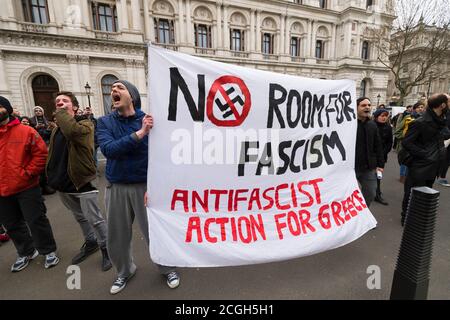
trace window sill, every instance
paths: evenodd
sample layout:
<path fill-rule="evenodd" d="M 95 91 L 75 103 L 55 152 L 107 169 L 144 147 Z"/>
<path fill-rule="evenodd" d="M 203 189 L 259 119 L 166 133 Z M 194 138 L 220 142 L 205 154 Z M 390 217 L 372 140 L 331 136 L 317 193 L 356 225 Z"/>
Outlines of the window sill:
<path fill-rule="evenodd" d="M 278 55 L 270 54 L 264 54 L 263 52 L 263 58 L 267 60 L 272 60 L 277 61 L 279 60 L 279 56 Z"/>
<path fill-rule="evenodd" d="M 166 43 L 159 43 L 157 42 L 154 44 L 158 46 L 169 50 L 178 51 L 178 45 Z"/>
<path fill-rule="evenodd" d="M 248 58 L 249 54 L 245 52 L 241 51 L 237 51 L 231 50 L 231 54 L 233 57 Z"/>
<path fill-rule="evenodd" d="M 305 62 L 305 58 L 298 57 L 294 56 L 291 56 L 291 61 L 294 62 Z"/>
<path fill-rule="evenodd" d="M 322 59 L 320 59 L 316 58 L 316 63 L 319 64 L 330 64 L 330 60 Z"/>
<path fill-rule="evenodd" d="M 195 47 L 195 53 L 197 54 L 210 55 L 214 55 L 215 53 L 215 49 L 199 47 Z"/>
<path fill-rule="evenodd" d="M 114 32 L 104 31 L 94 30 L 95 36 L 98 39 L 115 40 L 116 40 L 119 34 L 118 32 Z"/>

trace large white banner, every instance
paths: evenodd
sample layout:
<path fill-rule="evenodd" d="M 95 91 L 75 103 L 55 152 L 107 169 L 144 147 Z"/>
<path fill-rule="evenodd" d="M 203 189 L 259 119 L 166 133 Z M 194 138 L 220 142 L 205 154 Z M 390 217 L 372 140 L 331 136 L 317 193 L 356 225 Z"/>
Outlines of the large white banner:
<path fill-rule="evenodd" d="M 351 80 L 322 80 L 275 73 L 221 63 L 155 47 L 149 46 L 149 109 L 154 118 L 154 126 L 149 135 L 149 168 L 148 172 L 150 253 L 152 260 L 158 264 L 184 267 L 203 267 L 243 265 L 290 259 L 313 254 L 348 244 L 376 226 L 376 222 L 366 205 L 358 186 L 354 171 L 355 147 L 357 124 L 355 85 Z"/>

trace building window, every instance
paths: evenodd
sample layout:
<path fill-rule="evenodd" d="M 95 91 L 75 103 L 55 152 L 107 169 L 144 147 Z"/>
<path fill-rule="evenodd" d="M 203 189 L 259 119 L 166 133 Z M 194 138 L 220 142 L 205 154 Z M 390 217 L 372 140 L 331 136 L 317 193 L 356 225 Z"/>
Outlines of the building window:
<path fill-rule="evenodd" d="M 300 38 L 296 37 L 292 37 L 291 39 L 290 48 L 290 52 L 291 56 L 295 57 L 299 57 L 300 55 Z"/>
<path fill-rule="evenodd" d="M 373 0 L 367 0 L 366 7 L 367 8 L 373 5 Z"/>
<path fill-rule="evenodd" d="M 262 48 L 262 52 L 265 54 L 273 54 L 273 49 L 274 35 L 269 33 L 264 33 L 263 35 Z"/>
<path fill-rule="evenodd" d="M 366 95 L 366 89 L 367 85 L 366 80 L 362 80 L 360 86 L 360 97 L 365 97 Z"/>
<path fill-rule="evenodd" d="M 196 24 L 195 27 L 195 46 L 203 48 L 211 48 L 211 26 L 209 26 L 202 24 Z"/>
<path fill-rule="evenodd" d="M 39 24 L 48 24 L 49 22 L 48 15 L 49 17 L 48 11 L 47 0 L 22 0 L 22 6 L 23 8 L 25 21 L 31 22 Z"/>
<path fill-rule="evenodd" d="M 294 3 L 298 4 L 302 4 L 303 0 L 294 0 Z"/>
<path fill-rule="evenodd" d="M 108 74 L 108 75 L 103 76 L 101 80 L 102 94 L 103 100 L 104 114 L 106 115 L 112 112 L 112 103 L 111 92 L 112 84 L 118 79 L 116 76 Z"/>
<path fill-rule="evenodd" d="M 324 8 L 324 10 L 327 6 L 327 0 L 319 0 L 319 2 L 320 8 Z"/>
<path fill-rule="evenodd" d="M 362 44 L 362 59 L 364 60 L 368 60 L 369 58 L 369 43 L 366 41 L 365 40 Z"/>
<path fill-rule="evenodd" d="M 231 32 L 231 47 L 230 49 L 234 51 L 245 51 L 244 46 L 244 31 L 242 30 L 236 29 L 232 29 Z"/>
<path fill-rule="evenodd" d="M 93 2 L 92 5 L 93 21 L 94 29 L 106 32 L 117 32 L 118 28 L 117 29 L 118 24 L 117 19 L 117 11 L 115 5 L 110 5 Z"/>
<path fill-rule="evenodd" d="M 316 42 L 316 46 L 315 57 L 318 59 L 323 59 L 324 57 L 324 42 L 321 40 L 317 40 Z"/>
<path fill-rule="evenodd" d="M 174 30 L 174 22 L 171 20 L 155 18 L 154 21 L 155 28 L 156 42 L 159 43 L 169 44 L 173 44 L 175 43 Z"/>

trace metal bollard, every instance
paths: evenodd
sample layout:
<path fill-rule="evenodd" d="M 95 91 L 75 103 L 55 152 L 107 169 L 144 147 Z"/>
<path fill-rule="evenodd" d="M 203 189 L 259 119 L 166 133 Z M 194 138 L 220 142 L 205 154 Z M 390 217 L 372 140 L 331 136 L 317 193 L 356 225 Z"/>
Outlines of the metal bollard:
<path fill-rule="evenodd" d="M 393 279 L 390 298 L 392 300 L 427 300 L 430 273 L 430 269 L 437 209 L 439 204 L 439 191 L 426 187 L 417 187 L 411 189 L 411 194 L 407 212 L 403 234 L 399 253 Z"/>

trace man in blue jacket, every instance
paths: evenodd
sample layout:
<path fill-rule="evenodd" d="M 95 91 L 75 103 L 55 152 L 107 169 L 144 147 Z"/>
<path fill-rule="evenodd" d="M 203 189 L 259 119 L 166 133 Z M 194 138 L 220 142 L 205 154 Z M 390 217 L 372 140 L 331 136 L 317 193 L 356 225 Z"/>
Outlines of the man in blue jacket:
<path fill-rule="evenodd" d="M 107 185 L 105 199 L 108 218 L 108 251 L 112 262 L 117 271 L 118 276 L 110 290 L 111 295 L 122 291 L 130 278 L 135 274 L 136 270 L 131 251 L 132 225 L 135 216 L 148 246 L 149 241 L 147 211 L 144 202 L 144 197 L 147 187 L 148 145 L 148 135 L 153 125 L 153 118 L 141 111 L 141 104 L 139 92 L 135 86 L 126 80 L 118 80 L 112 86 L 111 95 L 115 112 L 98 119 L 98 141 L 102 152 L 107 159 L 106 170 Z M 170 288 L 176 288 L 179 284 L 180 279 L 174 267 L 158 265 L 160 273 L 164 275 Z"/>

